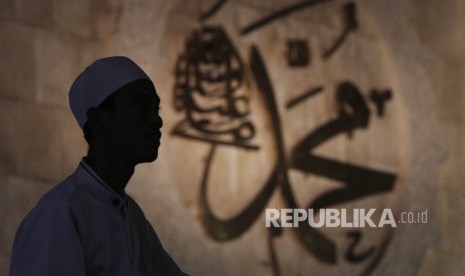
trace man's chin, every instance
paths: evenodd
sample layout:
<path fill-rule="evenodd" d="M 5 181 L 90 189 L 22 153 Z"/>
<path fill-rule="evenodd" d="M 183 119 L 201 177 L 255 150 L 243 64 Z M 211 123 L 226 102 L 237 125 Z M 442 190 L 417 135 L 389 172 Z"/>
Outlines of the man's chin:
<path fill-rule="evenodd" d="M 147 157 L 147 158 L 144 162 L 144 163 L 148 163 L 156 161 L 156 160 L 158 157 L 158 153 L 156 153 L 152 155 Z"/>
<path fill-rule="evenodd" d="M 158 153 L 156 150 L 156 152 L 148 154 L 146 152 L 144 155 L 136 157 L 135 159 L 137 164 L 144 163 L 150 163 L 155 161 L 158 157 Z"/>

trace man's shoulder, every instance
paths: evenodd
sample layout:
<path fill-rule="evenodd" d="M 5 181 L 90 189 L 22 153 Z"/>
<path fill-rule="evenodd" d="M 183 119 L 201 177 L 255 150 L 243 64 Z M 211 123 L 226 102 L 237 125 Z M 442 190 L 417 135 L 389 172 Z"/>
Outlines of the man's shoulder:
<path fill-rule="evenodd" d="M 59 221 L 70 217 L 70 208 L 80 189 L 71 175 L 43 195 L 38 202 L 27 214 L 24 218 L 18 231 L 20 233 L 22 228 L 26 228 L 29 232 L 33 228 L 39 229 L 38 225 L 46 224 L 52 221 Z"/>
<path fill-rule="evenodd" d="M 43 195 L 38 204 L 47 204 L 51 203 L 66 204 L 72 203 L 78 194 L 82 192 L 82 189 L 74 175 L 70 175 L 64 180 L 60 183 L 51 189 Z"/>
<path fill-rule="evenodd" d="M 58 213 L 70 208 L 80 196 L 84 192 L 81 186 L 74 175 L 70 175 L 64 180 L 44 194 L 39 200 L 35 207 L 30 211 L 29 215 L 41 213 L 45 211 L 51 213 Z"/>

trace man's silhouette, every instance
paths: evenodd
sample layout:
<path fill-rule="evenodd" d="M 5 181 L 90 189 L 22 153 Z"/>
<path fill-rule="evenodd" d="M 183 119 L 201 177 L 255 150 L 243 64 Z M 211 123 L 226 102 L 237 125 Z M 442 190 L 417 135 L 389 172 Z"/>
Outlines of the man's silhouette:
<path fill-rule="evenodd" d="M 125 188 L 132 175 L 137 164 L 156 160 L 160 143 L 162 120 L 159 114 L 160 100 L 150 79 L 134 62 L 125 57 L 110 57 L 96 61 L 77 77 L 72 86 L 69 95 L 71 109 L 84 133 L 85 138 L 89 145 L 88 155 L 83 159 L 74 173 L 46 194 L 22 222 L 17 232 L 13 248 L 10 272 L 10 276 L 20 276 L 42 275 L 46 276 L 103 275 L 115 276 L 142 275 L 184 275 L 163 248 L 154 230 L 135 201 L 125 194 Z"/>

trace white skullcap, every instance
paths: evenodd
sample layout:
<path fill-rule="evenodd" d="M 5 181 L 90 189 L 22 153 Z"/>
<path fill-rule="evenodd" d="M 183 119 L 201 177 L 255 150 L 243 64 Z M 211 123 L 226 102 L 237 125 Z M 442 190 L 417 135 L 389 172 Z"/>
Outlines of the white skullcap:
<path fill-rule="evenodd" d="M 69 91 L 69 101 L 71 109 L 79 125 L 82 130 L 87 120 L 87 110 L 91 107 L 97 107 L 109 96 L 125 85 L 136 80 L 143 79 L 151 80 L 138 65 L 127 57 L 119 56 L 114 56 L 100 59 L 96 61 L 89 66 L 76 78 Z"/>

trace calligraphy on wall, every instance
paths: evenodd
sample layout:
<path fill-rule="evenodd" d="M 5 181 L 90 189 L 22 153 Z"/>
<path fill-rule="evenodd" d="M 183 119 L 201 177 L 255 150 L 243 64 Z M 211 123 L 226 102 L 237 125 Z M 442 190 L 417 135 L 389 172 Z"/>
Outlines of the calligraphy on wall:
<path fill-rule="evenodd" d="M 193 29 L 185 38 L 183 48 L 175 61 L 173 97 L 174 109 L 184 117 L 173 127 L 172 134 L 181 138 L 208 144 L 210 148 L 203 171 L 199 194 L 202 225 L 211 239 L 226 243 L 245 234 L 269 206 L 271 197 L 278 193 L 287 208 L 311 208 L 317 210 L 322 208 L 339 207 L 368 198 L 375 200 L 392 192 L 397 182 L 397 173 L 395 169 L 388 170 L 367 164 L 357 164 L 348 159 L 344 161 L 317 153 L 318 148 L 339 137 L 350 141 L 357 140 L 356 131 L 369 130 L 375 117 L 382 124 L 384 118 L 390 116 L 390 103 L 396 94 L 388 87 L 371 87 L 363 90 L 359 84 L 349 78 L 343 78 L 336 81 L 334 85 L 327 85 L 323 79 L 319 82 L 299 83 L 302 93 L 294 93 L 283 103 L 277 95 L 274 79 L 259 43 L 240 44 L 247 56 L 241 56 L 235 42 L 221 24 L 210 24 L 208 20 L 223 10 L 227 10 L 229 1 L 219 0 L 197 18 L 201 26 Z M 252 93 L 257 93 L 263 102 L 265 116 L 272 122 L 269 139 L 273 141 L 276 158 L 264 183 L 250 183 L 250 185 L 259 185 L 258 193 L 236 214 L 228 218 L 218 217 L 208 199 L 208 191 L 211 184 L 211 172 L 218 149 L 222 147 L 230 147 L 257 153 L 266 150 L 254 139 L 258 134 L 254 114 L 259 111 L 251 109 Z M 339 229 L 349 244 L 343 248 L 323 229 L 315 229 L 305 223 L 294 229 L 270 228 L 268 240 L 273 271 L 274 275 L 285 275 L 279 260 L 279 248 L 273 247 L 273 241 L 282 235 L 283 231 L 294 231 L 298 238 L 297 243 L 304 247 L 311 256 L 328 265 L 337 266 L 343 262 L 361 267 L 360 274 L 366 275 L 370 273 L 382 256 L 392 234 L 388 229 L 379 242 L 367 241 L 366 233 L 359 229 Z M 357 32 L 360 23 L 357 17 L 357 6 L 354 2 L 332 4 L 344 27 L 336 32 L 334 40 L 319 55 L 306 38 L 289 37 L 283 42 L 287 49 L 284 54 L 287 64 L 282 70 L 294 71 L 324 65 L 332 60 L 343 48 L 353 33 Z M 305 108 L 307 103 L 322 95 L 329 95 L 335 104 L 334 117 L 310 129 L 290 146 L 285 137 L 290 124 L 306 120 L 305 116 L 288 123 L 286 113 Z M 300 1 L 282 8 L 254 21 L 237 31 L 242 39 L 277 24 L 299 11 L 321 5 L 331 4 L 329 0 Z M 323 178 L 339 183 L 339 188 L 329 189 L 314 195 L 311 201 L 302 204 L 297 197 L 300 191 L 295 189 L 290 171 Z M 312 181 L 306 181 L 307 188 L 312 191 Z"/>

